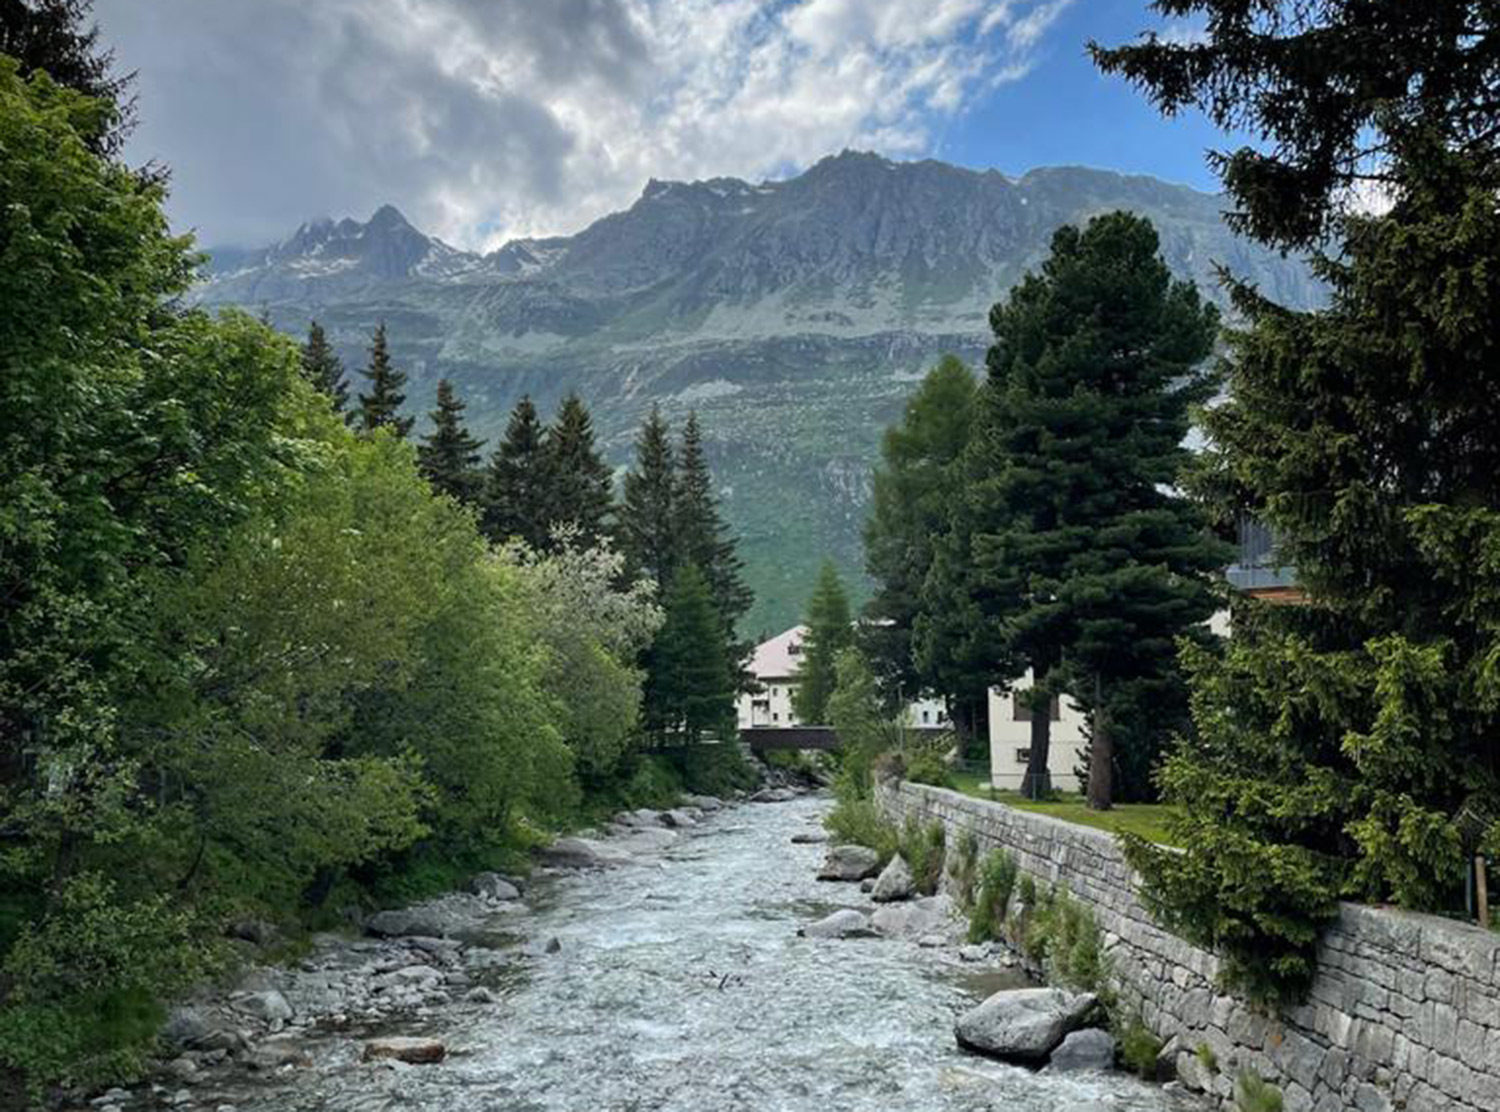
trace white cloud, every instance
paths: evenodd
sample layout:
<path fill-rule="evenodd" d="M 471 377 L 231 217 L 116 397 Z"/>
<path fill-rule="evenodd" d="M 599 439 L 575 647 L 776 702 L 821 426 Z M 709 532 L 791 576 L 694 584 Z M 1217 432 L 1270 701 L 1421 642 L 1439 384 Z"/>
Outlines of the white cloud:
<path fill-rule="evenodd" d="M 463 246 L 491 246 L 514 235 L 568 231 L 632 201 L 648 178 L 776 175 L 849 145 L 901 156 L 926 153 L 941 125 L 993 85 L 1025 76 L 1041 39 L 1072 0 L 319 0 L 151 0 L 99 0 L 100 20 L 126 66 L 141 68 L 142 127 L 134 146 L 139 157 L 159 157 L 174 168 L 175 213 L 207 238 L 258 241 L 315 212 L 363 214 L 385 200 L 399 204 L 417 224 Z"/>

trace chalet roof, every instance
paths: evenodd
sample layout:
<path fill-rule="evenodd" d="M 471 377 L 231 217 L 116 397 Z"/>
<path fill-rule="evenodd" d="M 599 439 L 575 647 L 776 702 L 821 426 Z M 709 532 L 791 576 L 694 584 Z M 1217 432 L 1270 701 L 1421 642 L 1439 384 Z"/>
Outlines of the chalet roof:
<path fill-rule="evenodd" d="M 795 677 L 801 667 L 801 657 L 798 651 L 807 633 L 807 627 L 798 625 L 762 643 L 756 647 L 750 666 L 751 674 L 758 680 L 787 679 Z"/>

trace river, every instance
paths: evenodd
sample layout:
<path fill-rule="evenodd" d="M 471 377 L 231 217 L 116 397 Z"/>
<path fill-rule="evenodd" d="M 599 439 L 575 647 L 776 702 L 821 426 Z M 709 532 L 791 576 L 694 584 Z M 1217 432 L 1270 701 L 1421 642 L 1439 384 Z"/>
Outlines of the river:
<path fill-rule="evenodd" d="M 256 1112 L 443 1110 L 447 1112 L 715 1112 L 740 1109 L 768 1112 L 1004 1109 L 1013 1112 L 1142 1112 L 1203 1107 L 1187 1098 L 1119 1074 L 1050 1076 L 967 1055 L 954 1046 L 952 1020 L 995 984 L 948 949 L 925 949 L 904 940 L 798 938 L 796 928 L 840 906 L 868 906 L 854 887 L 815 881 L 823 846 L 789 844 L 792 833 L 815 827 L 828 802 L 805 797 L 791 803 L 741 806 L 709 817 L 661 858 L 605 871 L 544 877 L 527 893 L 532 912 L 510 922 L 523 933 L 493 982 L 497 1003 L 446 1005 L 396 1030 L 443 1038 L 450 1051 L 436 1067 L 361 1063 L 357 1032 L 329 1032 L 312 1038 L 312 1066 L 264 1074 L 194 1093 L 194 1105 L 211 1108 L 222 1102 Z M 539 942 L 556 937 L 561 949 L 549 954 Z"/>

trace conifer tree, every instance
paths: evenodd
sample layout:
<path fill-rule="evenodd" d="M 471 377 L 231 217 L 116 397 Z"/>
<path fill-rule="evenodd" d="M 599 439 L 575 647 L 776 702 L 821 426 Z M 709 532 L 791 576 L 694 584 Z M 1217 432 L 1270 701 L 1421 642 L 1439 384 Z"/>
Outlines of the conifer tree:
<path fill-rule="evenodd" d="M 359 395 L 359 421 L 362 431 L 371 432 L 382 427 L 391 429 L 396 436 L 404 438 L 410 433 L 415 418 L 400 416 L 400 409 L 405 400 L 404 388 L 407 375 L 392 365 L 389 354 L 385 326 L 382 321 L 376 328 L 372 336 L 368 367 L 364 373 L 370 384 L 370 393 Z"/>
<path fill-rule="evenodd" d="M 1190 283 L 1172 281 L 1150 221 L 1121 212 L 1092 219 L 1086 229 L 1060 228 L 1040 272 L 1026 277 L 990 315 L 996 340 L 989 352 L 985 396 L 969 454 L 972 484 L 964 513 L 970 517 L 973 579 L 995 605 L 1010 657 L 1031 668 L 1031 759 L 1022 789 L 1035 799 L 1049 792 L 1050 702 L 1065 689 L 1095 715 L 1090 801 L 1107 808 L 1112 797 L 1114 725 L 1141 703 L 1126 696 L 1139 684 L 1174 685 L 1176 638 L 1213 613 L 1209 576 L 1228 560 L 1196 509 L 1167 488 L 1183 464 L 1189 407 L 1209 396 L 1212 381 L 1197 369 L 1210 351 L 1219 319 Z M 1131 736 L 1149 739 L 1153 724 L 1144 722 Z"/>
<path fill-rule="evenodd" d="M 1299 998 L 1312 980 L 1319 930 L 1337 915 L 1340 895 L 1430 909 L 1455 906 L 1470 853 L 1500 849 L 1500 706 L 1494 698 L 1500 619 L 1493 553 L 1500 551 L 1500 380 L 1494 373 L 1500 340 L 1492 275 L 1500 268 L 1500 132 L 1495 127 L 1494 56 L 1500 25 L 1494 6 L 1448 0 L 1418 3 L 1337 1 L 1290 5 L 1197 0 L 1169 5 L 1174 16 L 1201 15 L 1205 35 L 1191 44 L 1155 38 L 1095 54 L 1107 70 L 1125 74 L 1167 113 L 1197 106 L 1221 126 L 1263 141 L 1216 160 L 1243 228 L 1271 245 L 1323 247 L 1315 266 L 1330 287 L 1327 307 L 1300 313 L 1273 304 L 1251 287 L 1230 285 L 1243 326 L 1229 335 L 1227 400 L 1204 414 L 1208 448 L 1193 487 L 1227 523 L 1248 510 L 1271 528 L 1306 597 L 1300 606 L 1237 602 L 1226 653 L 1190 655 L 1196 744 L 1174 752 L 1162 772 L 1166 797 L 1178 807 L 1180 855 L 1129 843 L 1147 897 L 1177 931 L 1220 954 L 1223 977 L 1239 990 L 1267 998 Z M 1384 204 L 1374 213 L 1350 203 L 1374 184 Z"/>
<path fill-rule="evenodd" d="M 647 655 L 647 681 L 645 687 L 644 720 L 647 731 L 659 744 L 671 741 L 697 742 L 709 733 L 725 739 L 734 731 L 736 683 L 734 670 L 726 651 L 721 623 L 706 578 L 693 564 L 683 564 L 675 571 L 665 598 L 665 620 Z"/>
<path fill-rule="evenodd" d="M 818 725 L 827 723 L 828 700 L 836 686 L 838 656 L 853 644 L 854 630 L 849 600 L 832 560 L 825 560 L 809 602 L 805 620 L 807 631 L 801 643 L 801 661 L 797 674 L 797 684 L 792 703 L 794 713 L 802 724 Z"/>
<path fill-rule="evenodd" d="M 865 612 L 872 620 L 862 631 L 862 648 L 882 687 L 888 706 L 926 690 L 945 696 L 954 723 L 968 735 L 981 725 L 991 669 L 967 676 L 958 684 L 941 668 L 919 669 L 912 635 L 923 609 L 921 597 L 951 505 L 963 488 L 957 463 L 969 440 L 978 389 L 974 374 L 951 354 L 938 362 L 906 405 L 902 421 L 884 432 L 881 464 L 874 473 L 872 511 L 864 529 L 866 568 L 876 587 Z"/>
<path fill-rule="evenodd" d="M 548 486 L 544 428 L 529 395 L 521 398 L 511 413 L 504 436 L 492 455 L 485 475 L 482 522 L 486 536 L 495 544 L 518 538 L 536 551 L 545 551 L 550 541 L 551 510 Z"/>
<path fill-rule="evenodd" d="M 23 78 L 35 70 L 45 71 L 54 82 L 107 104 L 111 109 L 100 130 L 80 136 L 93 152 L 109 157 L 117 156 L 134 125 L 135 103 L 129 93 L 135 74 L 115 75 L 113 50 L 100 46 L 98 26 L 92 20 L 93 0 L 8 0 L 0 10 L 0 53 L 17 59 Z"/>
<path fill-rule="evenodd" d="M 690 412 L 683 427 L 677 461 L 675 514 L 678 543 L 683 559 L 695 565 L 703 572 L 720 617 L 730 657 L 737 664 L 748 656 L 751 646 L 738 637 L 736 626 L 755 600 L 743 577 L 743 563 L 738 554 L 735 540 L 722 518 L 703 444 L 701 430 L 696 414 Z"/>
<path fill-rule="evenodd" d="M 676 534 L 676 470 L 669 428 L 654 405 L 637 438 L 635 466 L 625 475 L 619 525 L 620 547 L 634 572 L 651 578 L 664 594 L 679 561 L 678 538 Z"/>
<path fill-rule="evenodd" d="M 309 326 L 308 337 L 301 351 L 301 367 L 304 378 L 329 398 L 336 412 L 343 413 L 347 407 L 349 390 L 342 363 L 327 340 L 324 329 L 318 321 L 312 320 Z"/>
<path fill-rule="evenodd" d="M 432 431 L 424 437 L 418 448 L 418 467 L 435 489 L 461 502 L 470 502 L 477 498 L 482 480 L 478 469 L 483 442 L 473 437 L 463 423 L 464 402 L 456 396 L 449 380 L 444 378 L 437 383 L 436 408 L 430 412 Z"/>
<path fill-rule="evenodd" d="M 590 547 L 607 532 L 613 502 L 612 473 L 597 450 L 591 416 L 576 394 L 569 394 L 564 400 L 545 438 L 544 447 L 548 510 L 552 523 L 574 527 L 579 545 Z"/>

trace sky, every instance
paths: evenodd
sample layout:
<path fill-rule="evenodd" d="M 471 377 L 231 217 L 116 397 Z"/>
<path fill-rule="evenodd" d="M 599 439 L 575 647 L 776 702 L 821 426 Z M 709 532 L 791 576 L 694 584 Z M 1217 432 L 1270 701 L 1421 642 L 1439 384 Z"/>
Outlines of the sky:
<path fill-rule="evenodd" d="M 171 169 L 173 221 L 208 246 L 269 244 L 315 216 L 366 218 L 383 203 L 395 204 L 420 228 L 464 249 L 493 249 L 512 237 L 570 233 L 634 201 L 650 178 L 684 180 L 730 175 L 754 181 L 785 177 L 847 147 L 898 159 L 930 158 L 1018 175 L 1039 165 L 1078 164 L 1153 175 L 1205 189 L 1217 187 L 1203 156 L 1225 140 L 1199 117 L 1164 120 L 1125 82 L 1098 74 L 1085 54 L 1088 39 L 1120 44 L 1147 30 L 1191 37 L 1193 26 L 1165 23 L 1138 0 L 95 0 L 96 16 L 122 70 L 136 70 L 139 122 L 127 154 Z"/>

